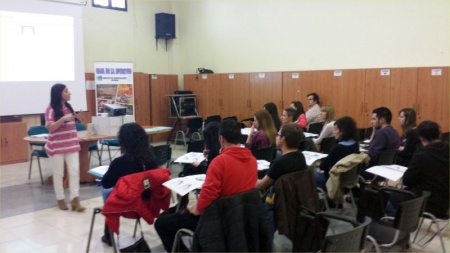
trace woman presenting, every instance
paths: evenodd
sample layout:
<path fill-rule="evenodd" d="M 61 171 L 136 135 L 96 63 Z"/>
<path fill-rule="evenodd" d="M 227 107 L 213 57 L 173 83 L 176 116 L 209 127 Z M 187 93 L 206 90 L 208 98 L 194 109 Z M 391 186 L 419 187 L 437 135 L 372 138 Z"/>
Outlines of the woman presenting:
<path fill-rule="evenodd" d="M 53 175 L 53 183 L 58 206 L 62 210 L 68 210 L 65 199 L 63 184 L 64 168 L 64 162 L 66 162 L 69 176 L 69 183 L 71 203 L 72 210 L 81 212 L 86 209 L 80 204 L 79 195 L 79 156 L 80 146 L 76 129 L 76 121 L 80 119 L 68 102 L 71 98 L 71 94 L 65 84 L 54 84 L 51 89 L 51 97 L 50 104 L 47 108 L 45 114 L 46 127 L 49 131 L 48 139 L 45 148 L 52 165 Z"/>

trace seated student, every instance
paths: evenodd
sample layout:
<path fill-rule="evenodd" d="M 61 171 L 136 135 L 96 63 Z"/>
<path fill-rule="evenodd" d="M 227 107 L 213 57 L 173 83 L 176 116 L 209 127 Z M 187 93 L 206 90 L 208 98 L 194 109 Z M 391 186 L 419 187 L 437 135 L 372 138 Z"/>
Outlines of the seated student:
<path fill-rule="evenodd" d="M 119 144 L 121 152 L 121 156 L 113 160 L 109 166 L 109 167 L 102 179 L 102 192 L 103 200 L 106 201 L 120 177 L 127 175 L 157 168 L 155 156 L 148 140 L 148 137 L 144 129 L 136 123 L 128 123 L 121 126 L 118 133 Z M 101 239 L 103 242 L 111 246 L 109 231 L 105 223 L 104 234 Z"/>
<path fill-rule="evenodd" d="M 400 138 L 396 130 L 391 126 L 392 114 L 388 108 L 384 107 L 380 107 L 373 110 L 372 121 L 373 130 L 369 147 L 368 154 L 371 159 L 370 162 L 369 167 L 373 166 L 378 164 L 379 156 L 381 151 L 390 150 L 397 150 L 400 145 Z M 365 176 L 364 172 L 362 175 Z"/>
<path fill-rule="evenodd" d="M 330 105 L 325 105 L 319 110 L 321 111 L 320 115 L 322 119 L 323 121 L 324 119 L 324 125 L 322 129 L 318 138 L 314 138 L 313 140 L 316 145 L 320 145 L 323 139 L 326 138 L 332 137 L 334 136 L 333 132 L 334 126 L 334 107 Z"/>
<path fill-rule="evenodd" d="M 205 158 L 202 162 L 194 162 L 190 164 L 185 165 L 182 171 L 179 176 L 186 176 L 200 174 L 206 174 L 207 169 L 211 162 L 220 152 L 220 143 L 218 138 L 219 134 L 219 122 L 209 122 L 205 127 L 203 131 L 204 142 L 205 148 L 203 151 Z"/>
<path fill-rule="evenodd" d="M 246 141 L 245 147 L 251 150 L 251 151 L 258 150 L 270 147 L 275 144 L 276 131 L 274 125 L 273 121 L 268 111 L 264 110 L 259 110 L 254 115 L 254 121 L 252 125 L 251 129 Z"/>
<path fill-rule="evenodd" d="M 449 206 L 449 147 L 448 143 L 441 142 L 439 126 L 437 123 L 430 121 L 424 121 L 418 125 L 417 129 L 418 135 L 423 147 L 418 149 L 413 156 L 403 177 L 403 183 L 406 187 L 405 189 L 413 192 L 419 197 L 423 191 L 428 191 L 432 194 L 428 198 L 425 207 L 425 211 L 431 213 L 437 217 L 444 217 L 448 216 Z M 393 196 L 390 199 L 394 209 L 386 210 L 388 214 L 393 215 L 398 205 L 402 200 Z"/>
<path fill-rule="evenodd" d="M 257 179 L 257 163 L 249 149 L 241 148 L 239 142 L 241 134 L 240 124 L 234 120 L 225 120 L 220 123 L 219 132 L 219 138 L 222 149 L 221 153 L 212 161 L 207 171 L 205 181 L 202 187 L 201 192 L 195 206 L 192 206 L 187 209 L 183 209 L 175 213 L 162 213 L 155 223 L 155 229 L 160 237 L 166 251 L 171 252 L 172 247 L 176 233 L 179 229 L 184 228 L 195 231 L 201 214 L 213 201 L 220 197 L 227 196 L 247 191 L 254 189 Z"/>
<path fill-rule="evenodd" d="M 401 138 L 401 143 L 398 149 L 397 158 L 395 163 L 403 166 L 407 166 L 417 148 L 421 145 L 417 132 L 416 117 L 416 113 L 414 109 L 410 108 L 405 108 L 400 110 L 398 119 L 403 131 Z"/>
<path fill-rule="evenodd" d="M 268 111 L 270 114 L 273 120 L 276 131 L 279 131 L 280 127 L 281 127 L 281 123 L 280 118 L 278 114 L 278 110 L 276 105 L 274 103 L 270 102 L 271 103 L 267 103 L 264 105 L 264 109 Z"/>
<path fill-rule="evenodd" d="M 281 117 L 281 121 L 282 125 L 294 123 L 295 118 L 298 116 L 296 110 L 292 108 L 287 108 L 283 110 Z"/>
<path fill-rule="evenodd" d="M 268 195 L 269 201 L 273 201 L 273 191 L 272 187 L 277 179 L 282 176 L 282 175 L 307 169 L 305 158 L 303 154 L 297 148 L 303 138 L 303 131 L 297 124 L 292 123 L 283 125 L 277 135 L 276 142 L 277 147 L 281 150 L 283 155 L 275 160 L 274 160 L 266 174 L 262 180 L 258 180 L 255 187 L 261 190 L 267 190 L 270 186 L 270 191 Z M 271 203 L 265 203 L 266 210 L 268 211 L 268 217 L 269 226 L 273 235 L 276 229 L 276 227 L 273 215 L 273 202 Z"/>
<path fill-rule="evenodd" d="M 320 102 L 319 95 L 316 93 L 311 93 L 307 95 L 308 105 L 308 110 L 306 111 L 307 129 L 308 129 L 311 124 L 323 122 L 320 116 Z"/>
<path fill-rule="evenodd" d="M 302 103 L 299 101 L 292 101 L 290 105 L 290 107 L 296 110 L 298 115 L 296 119 L 294 119 L 294 123 L 295 123 L 298 125 L 304 130 L 306 129 L 307 121 L 306 116 Z"/>
<path fill-rule="evenodd" d="M 356 139 L 356 122 L 350 117 L 346 117 L 339 118 L 334 124 L 334 128 L 333 132 L 335 137 L 338 142 L 331 150 L 328 156 L 322 160 L 320 164 L 320 168 L 323 172 L 314 171 L 315 179 L 316 177 L 317 186 L 321 188 L 326 191 L 326 183 L 329 177 L 329 171 L 338 161 L 347 156 L 351 154 L 355 154 L 360 153 L 359 149 L 359 145 Z"/>

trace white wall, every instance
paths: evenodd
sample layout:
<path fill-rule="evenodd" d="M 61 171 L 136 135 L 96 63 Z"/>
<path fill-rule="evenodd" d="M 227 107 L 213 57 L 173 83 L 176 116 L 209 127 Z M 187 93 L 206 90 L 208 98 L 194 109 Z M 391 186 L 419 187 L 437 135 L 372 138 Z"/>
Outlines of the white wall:
<path fill-rule="evenodd" d="M 86 7 L 84 26 L 86 72 L 93 72 L 93 61 L 134 61 L 136 72 L 181 74 L 194 73 L 197 67 L 210 68 L 217 73 L 237 72 L 335 69 L 358 68 L 440 66 L 450 66 L 450 1 L 446 0 L 262 0 L 180 0 L 168 1 L 140 0 L 129 0 L 129 12 L 123 12 Z M 159 12 L 168 12 L 176 15 L 176 27 L 177 39 L 170 41 L 168 50 L 166 53 L 164 41 L 160 41 L 157 51 L 154 38 L 154 14 Z"/>

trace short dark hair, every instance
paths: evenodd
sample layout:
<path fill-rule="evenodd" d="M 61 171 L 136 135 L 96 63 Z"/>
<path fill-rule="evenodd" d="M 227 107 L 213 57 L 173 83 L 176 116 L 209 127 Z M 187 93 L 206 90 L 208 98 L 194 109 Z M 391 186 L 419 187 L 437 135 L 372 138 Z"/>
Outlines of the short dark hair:
<path fill-rule="evenodd" d="M 297 120 L 298 116 L 299 117 L 297 110 L 294 109 L 289 107 L 289 108 L 284 109 L 285 112 L 286 110 L 287 115 L 291 117 L 292 117 L 292 118 L 294 121 Z"/>
<path fill-rule="evenodd" d="M 390 124 L 392 119 L 392 114 L 390 110 L 388 108 L 384 107 L 380 107 L 373 110 L 372 113 L 377 115 L 378 119 L 384 118 L 387 124 Z"/>
<path fill-rule="evenodd" d="M 303 140 L 304 136 L 301 127 L 294 123 L 290 123 L 290 124 L 283 125 L 280 130 L 280 138 L 284 136 L 285 138 L 287 147 L 293 149 L 298 148 Z"/>
<path fill-rule="evenodd" d="M 307 96 L 307 97 L 312 96 L 314 101 L 318 104 L 320 104 L 319 95 L 317 93 L 313 92 L 314 93 L 309 93 Z"/>
<path fill-rule="evenodd" d="M 238 144 L 240 143 L 241 129 L 240 125 L 236 120 L 232 119 L 226 119 L 221 122 L 219 129 L 219 135 L 226 139 L 229 143 L 234 144 Z"/>
<path fill-rule="evenodd" d="M 439 125 L 435 122 L 431 121 L 422 121 L 417 127 L 417 131 L 419 136 L 428 141 L 433 141 L 431 140 L 439 139 L 440 135 L 440 129 Z"/>
<path fill-rule="evenodd" d="M 335 121 L 334 125 L 337 127 L 342 134 L 340 140 L 347 141 L 345 140 L 355 139 L 356 141 L 356 131 L 357 133 L 356 123 L 353 118 L 346 116 Z"/>

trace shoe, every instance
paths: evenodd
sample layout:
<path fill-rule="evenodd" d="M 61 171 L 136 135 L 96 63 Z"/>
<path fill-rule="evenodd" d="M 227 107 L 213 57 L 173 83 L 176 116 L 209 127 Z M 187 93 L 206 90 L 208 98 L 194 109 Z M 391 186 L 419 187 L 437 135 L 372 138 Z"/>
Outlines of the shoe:
<path fill-rule="evenodd" d="M 112 246 L 112 244 L 110 240 L 109 236 L 104 235 L 101 237 L 101 241 L 109 246 Z"/>
<path fill-rule="evenodd" d="M 71 203 L 72 211 L 83 212 L 85 209 L 85 207 L 81 206 L 79 199 L 79 197 L 76 197 L 72 199 Z"/>
<path fill-rule="evenodd" d="M 64 199 L 60 200 L 57 201 L 57 202 L 59 209 L 64 210 L 68 210 L 68 206 L 66 204 Z"/>

